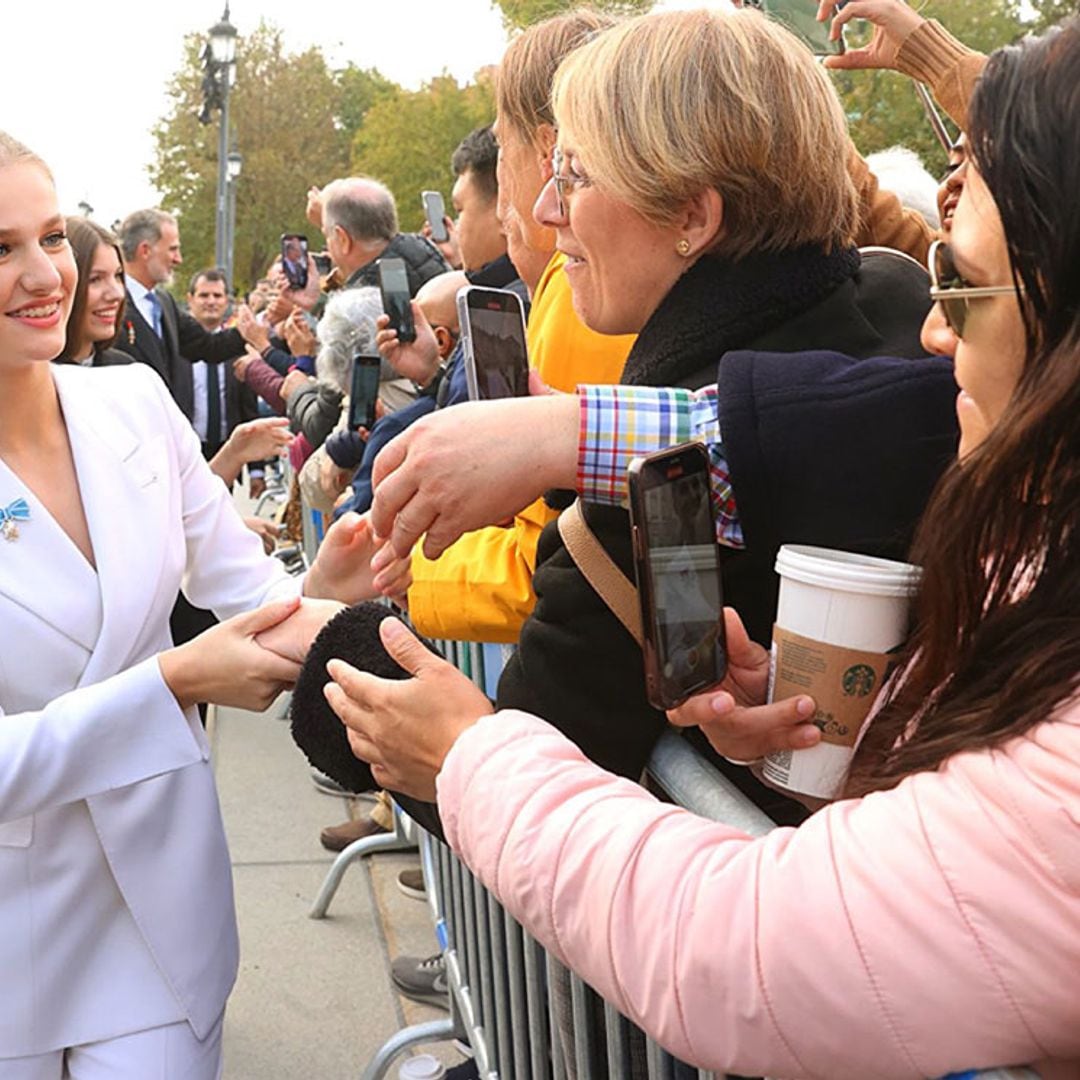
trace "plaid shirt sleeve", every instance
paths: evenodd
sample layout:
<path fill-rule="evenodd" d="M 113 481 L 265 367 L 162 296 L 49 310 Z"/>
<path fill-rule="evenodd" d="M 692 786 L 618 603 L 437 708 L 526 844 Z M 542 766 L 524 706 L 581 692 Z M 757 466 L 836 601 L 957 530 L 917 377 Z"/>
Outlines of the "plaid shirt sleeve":
<path fill-rule="evenodd" d="M 617 385 L 579 385 L 577 390 L 581 407 L 577 483 L 578 494 L 587 501 L 613 505 L 627 504 L 627 469 L 632 458 L 690 441 L 703 442 L 710 457 L 712 497 L 718 544 L 742 550 L 745 546 L 720 433 L 716 385 L 694 390 Z"/>

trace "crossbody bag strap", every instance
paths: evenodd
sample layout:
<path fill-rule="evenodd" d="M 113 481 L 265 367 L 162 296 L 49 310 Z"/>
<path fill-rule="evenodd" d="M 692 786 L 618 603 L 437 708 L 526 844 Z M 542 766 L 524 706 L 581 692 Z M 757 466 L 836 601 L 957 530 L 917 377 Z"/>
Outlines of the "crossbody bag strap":
<path fill-rule="evenodd" d="M 583 515 L 579 498 L 558 517 L 559 533 L 569 553 L 584 577 L 635 640 L 641 646 L 643 639 L 637 589 L 611 558 L 588 525 Z"/>

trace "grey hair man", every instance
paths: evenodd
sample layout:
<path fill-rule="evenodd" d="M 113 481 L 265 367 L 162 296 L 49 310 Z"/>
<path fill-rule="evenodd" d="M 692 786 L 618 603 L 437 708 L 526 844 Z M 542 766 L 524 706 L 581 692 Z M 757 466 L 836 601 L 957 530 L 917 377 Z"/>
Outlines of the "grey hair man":
<path fill-rule="evenodd" d="M 116 347 L 155 369 L 165 382 L 178 405 L 190 421 L 194 416 L 194 391 L 192 363 L 200 360 L 216 364 L 244 354 L 246 343 L 237 331 L 208 332 L 194 317 L 180 309 L 171 295 L 157 286 L 166 286 L 172 279 L 174 268 L 182 264 L 179 230 L 175 217 L 158 209 L 144 209 L 132 213 L 120 225 L 119 236 L 126 280 L 125 310 Z"/>

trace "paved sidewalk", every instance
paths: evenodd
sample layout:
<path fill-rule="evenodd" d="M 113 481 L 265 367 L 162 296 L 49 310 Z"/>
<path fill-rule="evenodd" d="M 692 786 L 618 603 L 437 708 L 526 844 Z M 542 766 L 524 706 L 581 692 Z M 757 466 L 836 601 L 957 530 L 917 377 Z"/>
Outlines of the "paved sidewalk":
<path fill-rule="evenodd" d="M 225 1080 L 334 1080 L 359 1077 L 371 1054 L 401 1026 L 446 1015 L 396 995 L 389 980 L 389 959 L 400 954 L 430 955 L 436 947 L 427 905 L 404 896 L 396 886 L 397 871 L 418 861 L 414 853 L 387 853 L 368 857 L 350 867 L 325 920 L 309 920 L 307 912 L 333 857 L 318 842 L 319 829 L 365 812 L 365 803 L 324 796 L 311 783 L 305 759 L 293 743 L 280 704 L 262 715 L 219 708 L 210 722 L 215 768 L 232 858 L 241 942 L 240 972 L 225 1020 Z M 451 1064 L 462 1059 L 449 1044 L 424 1048 Z"/>

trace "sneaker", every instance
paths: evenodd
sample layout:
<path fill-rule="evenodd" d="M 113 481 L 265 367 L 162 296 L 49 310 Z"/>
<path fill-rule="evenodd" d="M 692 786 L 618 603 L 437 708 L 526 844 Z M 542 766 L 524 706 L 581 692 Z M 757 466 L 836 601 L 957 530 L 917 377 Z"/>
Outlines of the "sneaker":
<path fill-rule="evenodd" d="M 427 894 L 422 869 L 418 867 L 404 869 L 398 873 L 397 880 L 398 889 L 406 896 L 421 901 L 427 900 Z"/>
<path fill-rule="evenodd" d="M 389 832 L 369 816 L 354 820 L 350 820 L 340 825 L 324 828 L 320 834 L 320 841 L 323 847 L 331 851 L 340 852 L 357 840 Z"/>
<path fill-rule="evenodd" d="M 449 1010 L 449 991 L 445 961 L 441 953 L 425 959 L 407 956 L 398 957 L 391 963 L 391 978 L 394 985 L 401 994 L 414 1000 Z"/>

